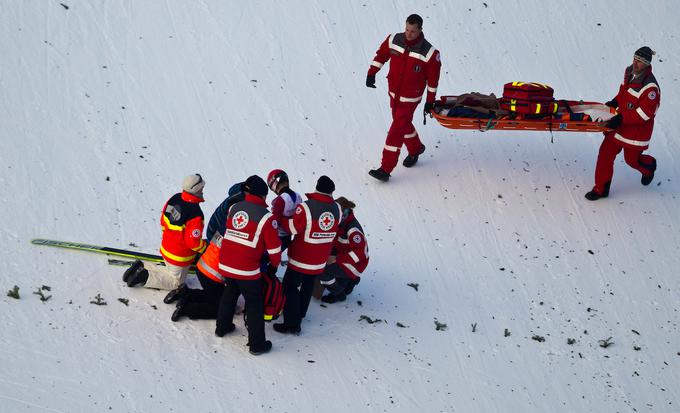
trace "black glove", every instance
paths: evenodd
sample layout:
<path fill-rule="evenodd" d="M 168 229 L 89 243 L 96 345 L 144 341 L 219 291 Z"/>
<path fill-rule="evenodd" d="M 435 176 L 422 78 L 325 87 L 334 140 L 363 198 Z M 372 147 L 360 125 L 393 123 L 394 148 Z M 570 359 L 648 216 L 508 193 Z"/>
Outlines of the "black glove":
<path fill-rule="evenodd" d="M 267 275 L 271 277 L 275 277 L 278 268 L 277 266 L 273 266 L 270 264 L 267 269 Z"/>
<path fill-rule="evenodd" d="M 605 103 L 606 106 L 613 108 L 618 108 L 618 103 L 615 98 Z"/>
<path fill-rule="evenodd" d="M 367 75 L 366 82 L 366 86 L 372 88 L 376 88 L 375 83 L 375 75 Z"/>
<path fill-rule="evenodd" d="M 431 113 L 434 108 L 434 102 L 426 102 L 424 108 L 424 113 L 428 114 L 432 114 Z"/>
<path fill-rule="evenodd" d="M 605 127 L 609 128 L 610 129 L 615 129 L 619 127 L 621 125 L 622 121 L 622 116 L 621 114 L 617 114 L 608 121 L 605 123 Z"/>

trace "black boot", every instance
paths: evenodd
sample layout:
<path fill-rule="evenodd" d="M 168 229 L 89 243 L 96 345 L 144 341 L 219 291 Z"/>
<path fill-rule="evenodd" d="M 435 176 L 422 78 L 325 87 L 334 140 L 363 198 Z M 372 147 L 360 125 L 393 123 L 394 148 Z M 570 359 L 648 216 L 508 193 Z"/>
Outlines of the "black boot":
<path fill-rule="evenodd" d="M 589 200 L 594 201 L 599 199 L 608 197 L 611 184 L 611 180 L 605 184 L 604 188 L 604 192 L 600 194 L 600 193 L 596 192 L 594 188 L 589 192 L 585 194 L 585 198 Z"/>
<path fill-rule="evenodd" d="M 345 295 L 348 295 L 352 293 L 355 286 L 359 284 L 360 280 L 360 278 L 357 278 L 353 280 L 350 280 L 348 285 L 345 287 L 344 292 Z"/>
<path fill-rule="evenodd" d="M 179 301 L 177 305 L 175 311 L 172 313 L 171 317 L 171 321 L 176 322 L 183 316 L 185 315 L 183 310 L 184 304 L 185 303 L 181 300 Z"/>
<path fill-rule="evenodd" d="M 231 323 L 225 327 L 221 326 L 218 326 L 215 331 L 215 335 L 218 337 L 222 337 L 227 334 L 233 332 L 235 329 L 235 324 Z"/>
<path fill-rule="evenodd" d="M 591 191 L 585 194 L 585 198 L 591 201 L 594 201 L 604 197 L 604 196 L 598 193 L 594 190 L 591 190 Z"/>
<path fill-rule="evenodd" d="M 163 300 L 165 304 L 170 304 L 182 298 L 186 295 L 188 289 L 185 284 L 181 284 L 180 286 L 174 289 L 169 292 L 168 293 Z"/>
<path fill-rule="evenodd" d="M 260 355 L 266 353 L 270 351 L 272 347 L 272 345 L 271 341 L 267 340 L 262 344 L 257 346 L 249 346 L 249 350 L 250 354 L 255 355 Z"/>
<path fill-rule="evenodd" d="M 645 164 L 640 164 L 644 167 L 650 171 L 651 171 L 651 174 L 647 175 L 642 175 L 641 180 L 641 184 L 645 186 L 649 185 L 652 181 L 654 179 L 655 171 L 657 167 L 656 159 L 654 159 L 652 164 L 651 165 Z"/>
<path fill-rule="evenodd" d="M 328 294 L 322 297 L 321 301 L 325 303 L 334 303 L 344 301 L 346 300 L 346 293 L 342 292 L 338 294 Z"/>
<path fill-rule="evenodd" d="M 299 335 L 301 331 L 301 330 L 300 326 L 295 327 L 286 325 L 287 324 L 281 323 L 277 323 L 273 324 L 273 329 L 278 332 L 284 334 L 292 334 Z"/>
<path fill-rule="evenodd" d="M 128 287 L 134 287 L 138 285 L 144 286 L 148 278 L 148 271 L 142 267 L 138 268 L 136 272 L 129 276 L 127 283 Z"/>
<path fill-rule="evenodd" d="M 383 182 L 387 182 L 390 178 L 390 174 L 386 172 L 381 168 L 377 168 L 369 171 L 369 175 Z"/>
<path fill-rule="evenodd" d="M 143 264 L 141 260 L 137 259 L 132 264 L 124 273 L 122 278 L 124 282 L 127 282 L 131 275 L 135 273 L 141 267 L 143 267 Z"/>
<path fill-rule="evenodd" d="M 420 154 L 424 153 L 425 149 L 426 149 L 424 145 L 422 145 L 421 148 L 417 154 L 413 155 L 409 155 L 405 158 L 403 162 L 403 166 L 409 168 L 413 166 L 417 163 Z"/>

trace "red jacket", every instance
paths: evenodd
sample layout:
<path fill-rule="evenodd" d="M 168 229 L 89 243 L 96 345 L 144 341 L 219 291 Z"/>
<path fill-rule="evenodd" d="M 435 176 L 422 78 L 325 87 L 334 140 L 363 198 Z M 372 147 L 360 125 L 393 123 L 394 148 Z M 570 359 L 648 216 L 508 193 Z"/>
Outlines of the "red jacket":
<path fill-rule="evenodd" d="M 350 279 L 354 279 L 359 278 L 361 273 L 363 273 L 369 262 L 369 258 L 367 241 L 361 226 L 352 213 L 350 213 L 341 226 L 334 247 L 336 254 L 336 263 L 340 266 Z"/>
<path fill-rule="evenodd" d="M 222 276 L 234 279 L 257 279 L 261 277 L 261 261 L 264 254 L 269 253 L 270 266 L 279 266 L 281 257 L 281 241 L 278 236 L 277 223 L 273 216 L 267 209 L 266 203 L 262 198 L 246 193 L 245 200 L 234 204 L 229 210 L 227 218 L 225 234 L 222 240 L 219 256 L 219 270 Z"/>
<path fill-rule="evenodd" d="M 204 199 L 185 192 L 174 194 L 166 203 L 160 218 L 160 223 L 163 233 L 160 251 L 164 259 L 171 264 L 184 267 L 192 264 L 197 254 L 205 250 L 206 244 L 202 237 L 204 222 L 204 217 L 199 204 Z"/>
<path fill-rule="evenodd" d="M 427 95 L 426 102 L 434 102 L 439 80 L 441 64 L 440 53 L 425 39 L 423 34 L 413 41 L 407 41 L 404 33 L 389 35 L 380 46 L 368 71 L 368 75 L 376 75 L 385 63 L 391 59 L 390 67 L 387 77 L 390 96 L 397 101 L 416 104 L 420 101 L 427 85 Z"/>
<path fill-rule="evenodd" d="M 654 126 L 654 118 L 660 104 L 660 91 L 650 64 L 636 79 L 632 79 L 632 66 L 627 68 L 624 75 L 624 80 L 615 98 L 618 104 L 618 111 L 622 116 L 622 123 L 614 132 L 614 138 L 620 141 L 624 147 L 647 150 Z"/>
<path fill-rule="evenodd" d="M 294 236 L 288 251 L 289 261 L 287 266 L 303 274 L 315 275 L 322 273 L 325 268 L 327 259 L 330 255 L 337 232 L 341 216 L 341 209 L 331 196 L 319 193 L 310 193 L 307 200 L 298 205 L 292 218 L 282 221 L 282 227 Z"/>

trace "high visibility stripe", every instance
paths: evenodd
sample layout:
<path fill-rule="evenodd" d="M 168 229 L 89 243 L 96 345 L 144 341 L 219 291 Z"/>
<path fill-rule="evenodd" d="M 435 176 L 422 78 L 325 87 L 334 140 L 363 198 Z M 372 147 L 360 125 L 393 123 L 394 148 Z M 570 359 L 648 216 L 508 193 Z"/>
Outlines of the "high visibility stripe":
<path fill-rule="evenodd" d="M 427 88 L 428 92 L 435 93 L 437 92 L 437 87 L 432 87 L 428 86 Z"/>
<path fill-rule="evenodd" d="M 311 244 L 321 244 L 332 243 L 335 238 L 336 232 L 330 232 L 316 233 L 312 234 L 313 225 L 311 212 L 308 205 L 304 203 L 300 204 L 302 207 L 306 216 L 306 227 L 304 231 L 304 242 Z M 339 217 L 343 214 L 339 211 Z M 312 236 L 318 234 L 320 235 L 314 237 Z M 320 238 L 323 236 L 325 238 Z M 336 202 L 336 206 L 338 205 Z"/>
<path fill-rule="evenodd" d="M 383 63 L 379 62 L 374 60 L 375 61 L 372 61 L 371 65 L 380 69 L 381 68 L 383 67 Z"/>
<path fill-rule="evenodd" d="M 177 231 L 181 231 L 185 229 L 185 225 L 178 226 L 178 225 L 171 224 L 169 220 L 166 215 L 163 215 L 163 219 L 165 224 L 168 228 L 169 229 Z"/>
<path fill-rule="evenodd" d="M 649 83 L 642 88 L 638 91 L 635 91 L 635 90 L 631 88 L 627 89 L 627 92 L 631 94 L 633 96 L 637 98 L 638 98 L 648 89 L 653 87 L 657 89 L 658 91 L 658 85 L 654 83 Z"/>
<path fill-rule="evenodd" d="M 512 86 L 520 87 L 526 84 L 527 85 L 531 85 L 537 87 L 541 87 L 546 89 L 550 88 L 550 86 L 546 84 L 534 82 L 524 83 L 526 82 L 512 82 Z"/>
<path fill-rule="evenodd" d="M 254 276 L 260 274 L 260 270 L 259 268 L 252 270 L 240 270 L 220 263 L 219 266 L 220 270 L 233 274 L 237 275 L 246 276 Z"/>
<path fill-rule="evenodd" d="M 331 285 L 335 283 L 336 281 L 336 279 L 334 278 L 332 279 L 327 281 L 321 280 L 318 282 L 322 285 Z"/>
<path fill-rule="evenodd" d="M 277 247 L 279 248 L 272 249 L 268 249 L 267 252 L 271 255 L 282 252 L 281 251 L 281 247 Z"/>
<path fill-rule="evenodd" d="M 427 54 L 423 56 L 424 55 L 413 52 L 409 52 L 409 57 L 412 57 L 420 60 L 426 62 L 428 62 L 434 53 L 436 48 L 432 47 L 431 47 Z"/>
<path fill-rule="evenodd" d="M 642 119 L 646 121 L 650 119 L 650 117 L 641 109 L 643 108 L 638 107 L 636 110 L 636 111 Z"/>
<path fill-rule="evenodd" d="M 420 102 L 422 98 L 422 96 L 415 98 L 409 98 L 401 96 L 399 97 L 399 101 L 404 102 L 413 103 Z M 396 98 L 396 96 L 394 92 L 389 92 L 389 94 L 392 98 Z"/>
<path fill-rule="evenodd" d="M 617 133 L 613 136 L 617 139 L 622 142 L 627 143 L 631 145 L 638 146 L 647 146 L 649 142 L 649 140 L 645 141 L 638 141 L 625 138 L 620 135 L 620 134 Z"/>
<path fill-rule="evenodd" d="M 404 135 L 405 140 L 406 139 L 413 138 L 417 136 L 417 131 L 413 130 L 415 131 L 409 134 Z"/>
<path fill-rule="evenodd" d="M 401 53 L 405 53 L 405 49 L 393 43 L 394 34 L 393 34 L 389 36 L 388 45 L 389 43 L 389 48 L 397 51 Z"/>
<path fill-rule="evenodd" d="M 345 238 L 338 237 L 337 241 L 342 244 L 349 244 L 349 240 Z"/>
<path fill-rule="evenodd" d="M 197 252 L 198 253 L 203 253 L 207 247 L 207 245 L 203 239 L 202 238 L 200 244 L 198 247 L 194 248 L 192 248 L 192 250 Z"/>
<path fill-rule="evenodd" d="M 296 227 L 295 229 L 294 220 L 292 217 L 290 220 L 289 218 L 289 227 L 291 234 L 291 235 L 295 235 L 298 233 Z"/>
<path fill-rule="evenodd" d="M 208 276 L 214 279 L 213 280 L 222 282 L 225 280 L 224 279 L 220 273 L 211 267 L 206 264 L 201 258 L 197 264 L 197 268 L 203 273 L 207 276 Z"/>
<path fill-rule="evenodd" d="M 419 102 L 422 100 L 422 96 L 415 98 L 409 98 L 401 96 L 400 95 L 399 99 L 401 102 L 405 102 L 414 103 Z"/>
<path fill-rule="evenodd" d="M 289 258 L 289 265 L 293 265 L 299 268 L 310 270 L 320 270 L 325 268 L 326 264 L 325 262 L 321 264 L 316 265 L 312 264 L 303 263 L 296 260 L 292 259 Z"/>
<path fill-rule="evenodd" d="M 189 262 L 193 260 L 195 258 L 196 254 L 192 254 L 191 256 L 179 256 L 171 253 L 161 246 L 160 250 L 161 250 L 162 255 L 163 255 L 175 261 L 180 262 Z"/>
<path fill-rule="evenodd" d="M 351 273 L 358 277 L 362 274 L 352 265 L 347 263 L 343 263 L 339 265 L 342 265 L 349 270 L 350 270 Z"/>
<path fill-rule="evenodd" d="M 355 263 L 359 262 L 359 258 L 354 251 L 350 251 L 348 255 L 353 259 Z"/>
<path fill-rule="evenodd" d="M 393 146 L 385 145 L 384 149 L 388 151 L 395 152 L 399 152 L 400 150 L 400 148 Z"/>
<path fill-rule="evenodd" d="M 252 248 L 256 247 L 260 237 L 262 229 L 264 225 L 272 215 L 271 213 L 268 213 L 263 216 L 259 222 L 256 230 L 253 236 L 252 242 L 247 239 L 242 238 L 237 235 L 242 234 L 246 234 L 232 229 L 227 230 L 224 238 L 230 241 L 238 243 Z"/>

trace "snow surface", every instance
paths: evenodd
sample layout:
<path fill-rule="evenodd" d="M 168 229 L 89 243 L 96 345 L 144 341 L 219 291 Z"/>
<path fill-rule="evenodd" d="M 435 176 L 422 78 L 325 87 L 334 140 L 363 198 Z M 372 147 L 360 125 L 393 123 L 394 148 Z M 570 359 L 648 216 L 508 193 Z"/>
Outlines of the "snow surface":
<path fill-rule="evenodd" d="M 5 193 L 0 202 L 0 256 L 6 264 L 0 275 L 0 410 L 67 412 L 120 411 L 423 412 L 680 411 L 680 319 L 678 167 L 680 40 L 678 0 L 638 1 L 369 1 L 60 1 L 1 1 L 0 6 L 0 185 Z M 208 182 L 203 209 L 209 217 L 232 183 L 277 167 L 289 171 L 295 190 L 311 191 L 318 176 L 328 173 L 337 183 L 337 194 L 354 200 L 369 241 L 372 261 L 355 293 L 344 303 L 324 307 L 314 300 L 299 337 L 282 336 L 266 326 L 273 352 L 257 358 L 247 354 L 242 320 L 232 336 L 214 337 L 214 322 L 169 321 L 173 307 L 162 304 L 163 292 L 127 288 L 121 281 L 122 268 L 107 265 L 106 257 L 29 245 L 32 237 L 55 238 L 156 252 L 159 242 L 158 211 L 188 173 L 201 172 Z M 582 198 L 591 185 L 601 135 L 546 133 L 453 131 L 414 119 L 428 149 L 414 169 L 397 168 L 387 185 L 371 179 L 366 172 L 378 164 L 389 115 L 384 68 L 375 90 L 364 87 L 365 74 L 375 50 L 387 34 L 402 30 L 405 17 L 415 11 L 425 17 L 425 35 L 443 54 L 440 95 L 472 91 L 501 93 L 503 83 L 515 80 L 547 82 L 560 98 L 606 101 L 614 95 L 635 49 L 646 44 L 658 51 L 653 63 L 663 98 L 650 151 L 660 161 L 656 179 L 646 188 L 619 157 L 610 198 L 592 203 Z M 43 303 L 33 292 L 46 284 L 52 298 Z M 15 285 L 21 287 L 19 301 L 3 294 Z M 89 304 L 98 293 L 109 303 L 105 307 Z M 385 322 L 370 324 L 359 320 L 362 315 Z M 610 337 L 614 344 L 604 349 L 597 342 Z M 435 320 L 448 328 L 436 331 Z"/>

